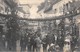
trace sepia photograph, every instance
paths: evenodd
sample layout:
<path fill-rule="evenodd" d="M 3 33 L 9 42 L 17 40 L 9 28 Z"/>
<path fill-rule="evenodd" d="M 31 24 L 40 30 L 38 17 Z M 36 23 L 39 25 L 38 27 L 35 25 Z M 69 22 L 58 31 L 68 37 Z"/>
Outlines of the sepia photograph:
<path fill-rule="evenodd" d="M 80 0 L 0 0 L 0 52 L 80 52 Z"/>

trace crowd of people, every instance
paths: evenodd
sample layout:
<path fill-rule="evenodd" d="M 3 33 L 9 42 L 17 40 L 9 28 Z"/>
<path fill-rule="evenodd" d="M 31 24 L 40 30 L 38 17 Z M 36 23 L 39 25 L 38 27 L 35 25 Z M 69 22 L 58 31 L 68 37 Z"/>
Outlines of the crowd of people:
<path fill-rule="evenodd" d="M 21 36 L 20 41 L 21 51 L 27 50 L 26 49 L 26 46 L 28 48 L 27 51 L 31 52 L 35 52 L 36 50 L 36 52 L 40 52 L 41 46 L 43 46 L 43 51 L 46 52 L 48 44 L 50 46 L 51 43 L 55 44 L 55 39 L 54 35 L 46 35 L 43 39 L 40 33 L 36 32 L 32 34 L 28 33 L 26 36 L 26 34 L 23 36 Z"/>
<path fill-rule="evenodd" d="M 78 36 L 75 35 L 75 36 L 70 35 L 69 32 L 66 36 L 60 35 L 56 35 L 52 33 L 51 32 L 47 34 L 43 37 L 41 36 L 44 35 L 39 32 L 35 32 L 31 33 L 32 32 L 27 32 L 23 35 L 16 36 L 16 33 L 15 35 L 13 31 L 12 35 L 8 34 L 5 36 L 6 35 L 2 35 L 2 40 L 4 41 L 2 41 L 4 45 L 7 49 L 12 51 L 16 51 L 16 41 L 19 40 L 20 40 L 20 42 L 21 52 L 27 51 L 28 52 L 41 52 L 41 49 L 42 48 L 44 49 L 42 51 L 45 52 L 54 52 L 52 51 L 57 52 L 61 52 L 59 51 L 67 52 L 68 51 L 69 52 L 74 51 L 76 46 L 77 46 L 78 40 Z M 4 43 L 8 42 L 7 43 L 7 44 Z"/>
<path fill-rule="evenodd" d="M 68 51 L 72 52 L 71 51 L 74 51 L 75 50 L 75 46 L 77 46 L 77 42 L 78 42 L 77 40 L 78 40 L 77 36 L 72 37 L 69 33 L 64 37 L 60 35 L 60 36 L 57 36 L 54 34 L 53 33 L 48 33 L 47 35 L 44 36 L 44 38 L 42 38 L 42 35 L 40 33 L 37 33 L 37 32 L 31 34 L 31 33 L 28 33 L 27 35 L 26 34 L 22 36 L 21 36 L 21 38 L 20 38 L 20 46 L 21 46 L 21 51 L 25 51 L 27 46 L 27 51 L 29 51 L 29 52 L 35 52 L 36 51 L 36 52 L 40 52 L 40 50 L 43 47 L 43 52 L 53 52 L 54 51 L 54 52 L 65 51 L 65 49 L 68 49 Z M 75 38 L 74 37 L 75 37 Z M 67 45 L 67 46 L 66 46 Z M 67 48 L 66 48 L 67 47 Z"/>
<path fill-rule="evenodd" d="M 2 32 L 3 30 L 1 28 L 4 28 L 1 26 L 0 29 L 0 46 L 7 48 L 8 51 L 16 51 L 16 46 L 17 48 L 16 43 L 17 45 L 17 40 L 21 40 L 20 41 L 21 52 L 25 51 L 30 52 L 41 52 L 41 50 L 39 49 L 43 48 L 43 52 L 54 52 L 52 51 L 57 52 L 61 51 L 66 52 L 70 52 L 68 51 L 73 52 L 74 51 L 76 46 L 79 46 L 77 44 L 79 40 L 78 41 L 79 34 L 79 30 L 78 26 L 74 23 L 71 23 L 71 25 L 68 25 L 67 28 L 65 24 L 62 19 L 59 25 L 58 23 L 58 29 L 54 29 L 50 31 L 49 32 L 50 28 L 44 37 L 41 36 L 45 35 L 40 33 L 42 32 L 38 30 L 40 29 L 33 31 L 32 28 L 29 32 L 29 29 L 24 30 L 24 29 L 19 28 L 17 23 L 14 22 L 17 21 L 13 19 L 9 21 L 7 25 L 7 29 L 8 28 L 6 33 Z M 24 33 L 20 35 L 19 33 L 21 33 L 19 32 Z M 21 32 L 20 29 L 23 30 L 25 31 L 23 31 Z M 55 32 L 56 31 L 58 32 Z"/>
<path fill-rule="evenodd" d="M 27 36 L 26 34 L 22 36 L 21 35 L 20 41 L 21 51 L 25 51 L 27 47 L 27 51 L 30 52 L 36 52 L 34 51 L 39 52 L 40 52 L 40 50 L 43 46 L 43 52 L 54 52 L 52 51 L 57 52 L 62 51 L 67 52 L 68 49 L 68 52 L 72 52 L 71 51 L 73 52 L 75 50 L 75 46 L 77 46 L 77 43 L 75 42 L 78 42 L 78 38 L 75 34 L 75 36 L 72 36 L 68 33 L 65 37 L 61 35 L 58 35 L 58 36 L 52 33 L 51 32 L 44 36 L 44 38 L 42 38 L 42 34 L 41 34 L 37 32 L 33 33 L 27 33 Z M 75 37 L 75 38 L 74 39 L 74 37 Z"/>
<path fill-rule="evenodd" d="M 16 51 L 16 49 L 17 45 L 16 47 L 17 42 L 16 44 L 17 40 L 20 40 L 20 44 L 21 50 L 20 48 L 21 52 L 27 51 L 28 52 L 41 52 L 41 48 L 43 48 L 43 52 L 54 52 L 52 51 L 57 52 L 61 52 L 59 51 L 68 52 L 73 52 L 74 51 L 76 46 L 78 46 L 78 38 L 79 36 L 78 31 L 79 33 L 78 28 L 76 28 L 72 27 L 74 28 L 73 33 L 72 35 L 70 31 L 69 33 L 69 30 L 64 31 L 62 30 L 61 30 L 56 33 L 53 32 L 55 31 L 50 31 L 47 33 L 46 34 L 43 38 L 43 35 L 45 34 L 40 34 L 42 33 L 38 30 L 34 31 L 36 32 L 32 31 L 32 28 L 31 30 L 27 29 L 26 30 L 22 31 L 24 33 L 20 35 L 18 31 L 16 32 L 14 28 L 14 32 L 12 29 L 9 29 L 7 33 L 0 36 L 1 37 L 0 41 L 2 38 L 2 43 L 4 44 L 4 48 L 5 47 L 10 51 Z M 62 27 L 61 29 L 63 29 Z M 25 34 L 24 32 L 25 31 Z"/>

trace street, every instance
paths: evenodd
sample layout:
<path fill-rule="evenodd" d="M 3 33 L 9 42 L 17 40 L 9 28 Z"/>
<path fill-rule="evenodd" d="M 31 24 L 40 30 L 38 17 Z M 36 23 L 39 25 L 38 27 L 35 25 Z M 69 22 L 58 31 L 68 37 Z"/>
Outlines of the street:
<path fill-rule="evenodd" d="M 16 51 L 10 51 L 6 49 L 8 48 L 4 48 L 3 44 L 0 42 L 0 52 L 17 52 L 21 52 L 20 49 L 21 51 L 20 42 L 18 39 L 16 46 L 18 47 L 16 47 Z M 76 49 L 75 50 L 74 52 L 80 52 L 80 46 Z M 41 45 L 40 52 L 43 52 L 43 47 Z M 61 49 L 59 52 L 63 52 Z M 26 51 L 23 52 L 27 52 L 27 48 Z M 48 46 L 47 48 L 49 48 Z M 4 50 L 5 50 L 6 51 L 4 51 Z"/>

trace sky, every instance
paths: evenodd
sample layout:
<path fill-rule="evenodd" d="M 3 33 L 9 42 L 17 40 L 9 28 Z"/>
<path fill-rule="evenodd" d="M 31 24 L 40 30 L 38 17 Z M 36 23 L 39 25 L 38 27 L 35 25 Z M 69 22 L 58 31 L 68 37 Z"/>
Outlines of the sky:
<path fill-rule="evenodd" d="M 38 7 L 43 1 L 44 3 L 44 0 L 32 0 L 34 1 L 30 0 L 19 0 L 20 4 L 30 4 L 31 6 L 30 10 L 29 8 L 30 12 L 30 17 L 27 18 L 34 18 L 32 19 L 39 18 L 40 17 L 41 19 L 41 17 L 40 14 L 37 13 Z M 28 8 L 24 9 L 25 10 Z"/>
<path fill-rule="evenodd" d="M 44 1 L 45 0 L 19 0 L 20 3 L 25 4 L 38 4 Z"/>

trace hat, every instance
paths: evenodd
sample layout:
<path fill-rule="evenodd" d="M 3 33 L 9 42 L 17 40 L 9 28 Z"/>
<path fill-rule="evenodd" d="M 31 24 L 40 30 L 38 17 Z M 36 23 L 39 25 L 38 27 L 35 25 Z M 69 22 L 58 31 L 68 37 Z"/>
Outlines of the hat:
<path fill-rule="evenodd" d="M 52 44 L 49 46 L 54 46 L 56 44 Z"/>
<path fill-rule="evenodd" d="M 59 45 L 56 45 L 56 48 L 59 48 Z"/>
<path fill-rule="evenodd" d="M 65 39 L 66 42 L 70 42 L 70 39 Z"/>

